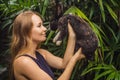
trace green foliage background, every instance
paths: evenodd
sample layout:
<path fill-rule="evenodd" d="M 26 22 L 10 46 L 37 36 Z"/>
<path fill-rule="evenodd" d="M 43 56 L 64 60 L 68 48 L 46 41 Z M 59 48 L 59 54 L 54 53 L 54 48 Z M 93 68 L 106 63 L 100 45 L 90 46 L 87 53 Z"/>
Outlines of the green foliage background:
<path fill-rule="evenodd" d="M 70 79 L 73 80 L 120 80 L 120 32 L 120 1 L 118 0 L 59 0 L 66 9 L 62 12 L 65 14 L 72 13 L 81 17 L 88 21 L 91 26 L 93 30 L 96 34 L 99 40 L 99 48 L 96 50 L 95 57 L 94 61 L 81 61 L 77 63 L 72 74 Z M 47 35 L 48 37 L 46 42 L 42 44 L 42 46 L 50 51 L 55 55 L 62 57 L 66 47 L 66 40 L 63 42 L 61 46 L 57 46 L 53 43 L 52 42 L 53 37 L 55 36 L 55 32 L 50 30 L 49 28 L 49 24 L 50 20 L 53 15 L 53 9 L 55 4 L 55 0 L 0 0 L 0 69 L 3 69 L 7 67 L 7 72 L 9 68 L 9 61 L 10 57 L 9 46 L 11 34 L 12 23 L 15 17 L 21 12 L 25 10 L 34 10 L 40 13 L 44 19 L 44 25 L 48 28 Z M 0 75 L 2 80 L 8 80 L 7 73 L 1 73 Z M 54 68 L 54 72 L 57 78 L 62 72 L 61 70 L 55 70 Z"/>

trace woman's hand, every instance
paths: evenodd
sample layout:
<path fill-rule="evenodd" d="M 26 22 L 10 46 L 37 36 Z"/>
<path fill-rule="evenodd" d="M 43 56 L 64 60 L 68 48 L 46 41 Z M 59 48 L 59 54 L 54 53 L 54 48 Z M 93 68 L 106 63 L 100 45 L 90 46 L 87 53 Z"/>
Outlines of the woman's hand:
<path fill-rule="evenodd" d="M 76 35 L 72 28 L 72 27 L 68 19 L 68 28 L 69 36 L 72 37 L 76 38 Z"/>
<path fill-rule="evenodd" d="M 79 60 L 85 58 L 85 56 L 82 52 L 82 48 L 77 49 L 79 50 L 74 54 L 74 57 L 77 59 L 75 60 Z"/>
<path fill-rule="evenodd" d="M 81 47 L 74 55 L 73 57 L 72 55 L 72 57 L 68 63 L 64 71 L 60 77 L 59 76 L 58 80 L 69 80 L 72 73 L 74 67 L 77 61 L 82 59 L 85 58 L 84 54 L 82 54 L 82 52 Z"/>

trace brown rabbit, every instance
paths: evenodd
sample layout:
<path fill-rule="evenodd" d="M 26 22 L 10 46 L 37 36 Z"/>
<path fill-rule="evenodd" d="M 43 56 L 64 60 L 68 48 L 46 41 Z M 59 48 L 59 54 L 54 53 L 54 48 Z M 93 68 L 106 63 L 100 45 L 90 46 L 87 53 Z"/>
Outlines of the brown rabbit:
<path fill-rule="evenodd" d="M 68 26 L 68 19 L 76 35 L 76 40 L 75 53 L 81 46 L 82 48 L 82 50 L 85 55 L 87 59 L 92 60 L 94 59 L 94 55 L 96 48 L 97 50 L 98 45 L 98 41 L 97 37 L 93 31 L 92 30 L 88 23 L 83 19 L 75 15 L 69 14 L 67 14 L 61 17 L 60 18 L 58 21 L 59 22 L 54 22 L 50 24 L 51 29 L 55 29 L 54 28 L 56 25 L 58 30 L 59 31 L 57 35 L 56 34 L 57 38 L 56 36 L 53 41 L 58 45 L 60 45 L 61 41 L 66 37 L 67 37 L 68 33 L 67 24 Z"/>

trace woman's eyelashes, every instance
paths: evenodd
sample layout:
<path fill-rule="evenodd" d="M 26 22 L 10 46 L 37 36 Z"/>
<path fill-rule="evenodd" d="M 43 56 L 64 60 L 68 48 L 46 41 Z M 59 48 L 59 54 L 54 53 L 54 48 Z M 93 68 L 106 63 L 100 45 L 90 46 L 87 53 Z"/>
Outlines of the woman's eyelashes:
<path fill-rule="evenodd" d="M 39 27 L 41 27 L 41 25 L 36 26 Z"/>
<path fill-rule="evenodd" d="M 41 27 L 42 25 L 40 22 L 37 27 Z"/>

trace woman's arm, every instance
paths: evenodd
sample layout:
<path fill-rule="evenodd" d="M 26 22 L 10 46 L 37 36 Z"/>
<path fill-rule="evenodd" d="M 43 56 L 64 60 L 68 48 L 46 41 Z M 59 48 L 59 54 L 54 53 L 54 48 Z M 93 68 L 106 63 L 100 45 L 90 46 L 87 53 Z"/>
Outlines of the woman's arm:
<path fill-rule="evenodd" d="M 74 52 L 76 40 L 76 36 L 73 30 L 71 25 L 70 24 L 68 20 L 68 30 L 69 34 L 68 39 L 66 50 L 63 58 L 63 65 L 65 68 L 67 64 L 72 57 Z"/>
<path fill-rule="evenodd" d="M 26 78 L 30 80 L 52 80 L 52 78 L 45 72 L 40 68 L 38 66 L 31 58 L 24 56 L 17 58 L 14 62 L 14 72 L 16 79 L 17 80 L 24 80 Z M 69 80 L 70 77 L 73 69 L 77 61 L 85 57 L 83 56 L 85 55 L 81 54 L 81 49 L 79 49 L 76 53 L 70 60 L 64 71 L 60 77 L 59 76 L 58 80 Z"/>
<path fill-rule="evenodd" d="M 66 50 L 63 58 L 58 57 L 53 55 L 49 52 L 45 50 L 40 49 L 38 50 L 42 55 L 43 53 L 43 55 L 50 66 L 54 67 L 55 68 L 61 69 L 65 68 L 67 64 L 73 55 L 75 46 L 76 38 L 76 36 L 72 28 L 72 27 L 68 21 L 68 30 L 69 34 L 68 39 Z"/>
<path fill-rule="evenodd" d="M 70 77 L 74 67 L 77 61 L 82 59 L 86 57 L 82 54 L 81 47 L 70 60 L 64 71 L 60 77 L 59 76 L 58 80 L 69 80 Z"/>

